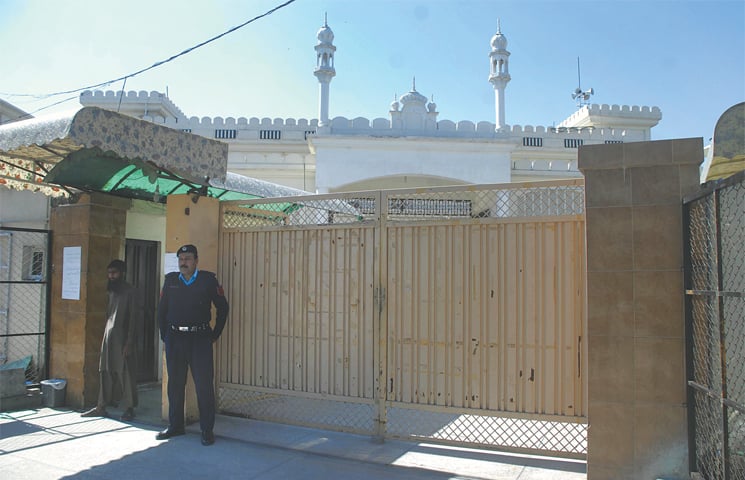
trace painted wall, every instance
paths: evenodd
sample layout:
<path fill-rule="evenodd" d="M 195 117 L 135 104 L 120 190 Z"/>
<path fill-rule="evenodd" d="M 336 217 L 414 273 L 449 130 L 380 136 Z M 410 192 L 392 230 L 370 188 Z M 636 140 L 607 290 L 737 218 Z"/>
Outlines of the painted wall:
<path fill-rule="evenodd" d="M 510 159 L 509 146 L 493 143 L 487 149 L 482 145 L 448 141 L 434 141 L 430 139 L 350 138 L 317 137 L 313 139 L 316 150 L 316 190 L 320 193 L 344 190 L 344 186 L 369 179 L 410 175 L 453 179 L 457 181 L 443 181 L 443 185 L 458 183 L 510 183 Z"/>
<path fill-rule="evenodd" d="M 0 225 L 7 227 L 48 229 L 49 205 L 49 198 L 44 195 L 28 191 L 22 191 L 12 190 L 5 188 L 0 188 Z"/>

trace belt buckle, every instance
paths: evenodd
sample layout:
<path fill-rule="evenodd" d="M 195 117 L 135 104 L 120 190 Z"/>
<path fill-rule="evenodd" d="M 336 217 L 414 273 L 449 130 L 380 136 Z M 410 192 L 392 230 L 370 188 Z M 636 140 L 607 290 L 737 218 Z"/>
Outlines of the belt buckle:
<path fill-rule="evenodd" d="M 179 331 L 186 332 L 190 331 L 190 327 L 186 326 L 180 326 L 178 327 L 177 327 Z"/>

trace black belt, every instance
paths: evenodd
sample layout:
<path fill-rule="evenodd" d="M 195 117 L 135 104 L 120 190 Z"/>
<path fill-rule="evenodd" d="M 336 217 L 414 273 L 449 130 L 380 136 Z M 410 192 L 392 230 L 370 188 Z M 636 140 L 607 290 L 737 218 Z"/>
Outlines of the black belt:
<path fill-rule="evenodd" d="M 171 330 L 179 332 L 187 332 L 191 333 L 209 331 L 210 327 L 209 323 L 205 323 L 205 324 L 185 326 L 175 325 L 171 324 L 170 326 Z"/>

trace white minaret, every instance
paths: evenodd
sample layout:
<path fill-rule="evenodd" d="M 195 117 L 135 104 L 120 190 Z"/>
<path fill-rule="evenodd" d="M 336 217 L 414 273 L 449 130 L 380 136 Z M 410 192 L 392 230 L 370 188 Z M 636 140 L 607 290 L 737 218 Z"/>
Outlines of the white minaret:
<path fill-rule="evenodd" d="M 489 82 L 493 85 L 495 92 L 496 125 L 495 130 L 498 131 L 505 126 L 505 99 L 504 95 L 506 86 L 511 79 L 508 66 L 510 53 L 506 49 L 507 43 L 507 39 L 501 32 L 501 26 L 498 20 L 498 26 L 497 33 L 491 38 L 490 69 Z"/>
<path fill-rule="evenodd" d="M 320 85 L 319 108 L 319 126 L 326 126 L 329 122 L 329 85 L 332 79 L 336 74 L 334 66 L 334 55 L 336 48 L 333 44 L 334 34 L 327 24 L 327 18 L 325 17 L 324 22 L 324 26 L 318 31 L 317 36 L 318 41 L 315 47 L 317 55 L 317 64 L 314 73 L 318 80 Z"/>

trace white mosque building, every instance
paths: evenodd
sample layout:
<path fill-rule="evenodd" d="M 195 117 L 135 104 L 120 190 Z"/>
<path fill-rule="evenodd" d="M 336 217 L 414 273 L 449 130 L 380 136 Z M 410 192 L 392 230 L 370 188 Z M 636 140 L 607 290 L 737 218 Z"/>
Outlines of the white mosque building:
<path fill-rule="evenodd" d="M 80 104 L 111 109 L 205 137 L 219 139 L 229 144 L 228 171 L 312 192 L 324 193 L 392 188 L 406 188 L 481 183 L 500 183 L 581 177 L 577 167 L 577 152 L 580 145 L 643 141 L 651 140 L 651 130 L 662 118 L 658 107 L 649 107 L 585 104 L 556 127 L 509 125 L 505 116 L 506 90 L 511 78 L 509 71 L 510 53 L 507 49 L 507 39 L 499 26 L 490 43 L 489 80 L 495 91 L 495 122 L 438 120 L 437 106 L 418 91 L 413 81 L 410 91 L 389 105 L 387 118 L 331 118 L 330 89 L 336 72 L 334 64 L 336 49 L 332 29 L 325 23 L 317 33 L 315 74 L 319 83 L 319 107 L 317 119 L 224 118 L 188 117 L 162 92 L 121 92 L 87 91 L 80 95 Z"/>

